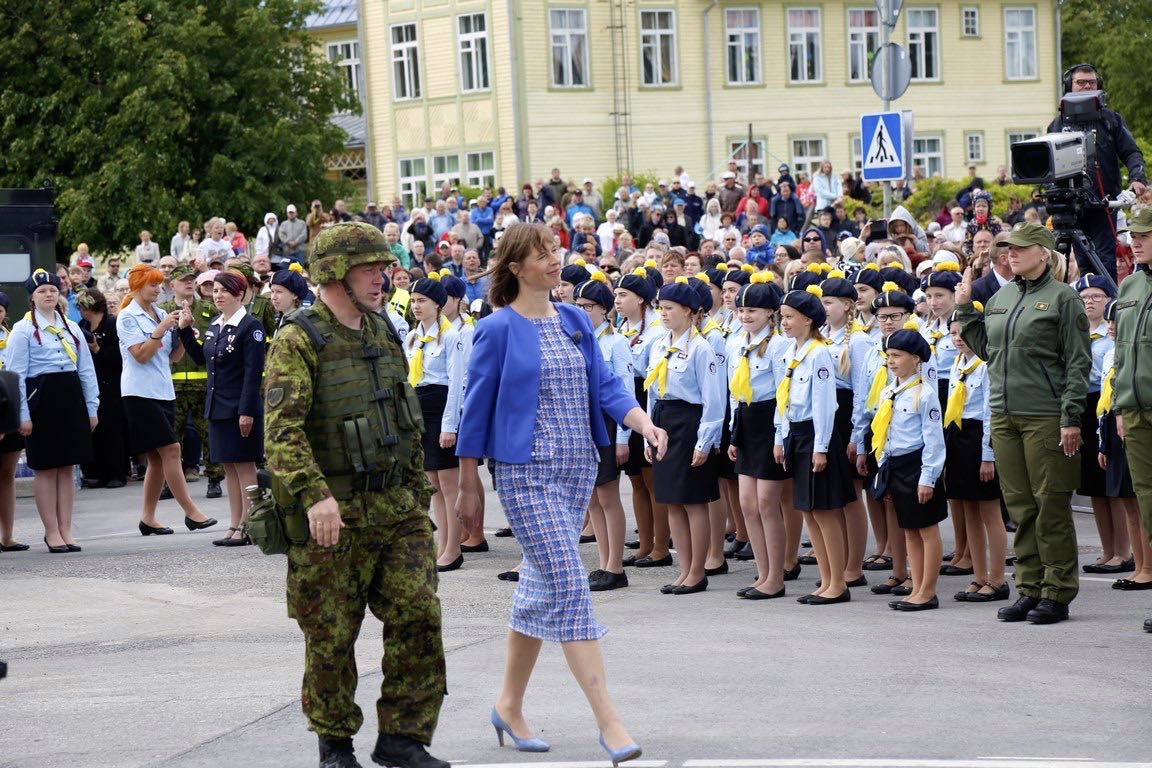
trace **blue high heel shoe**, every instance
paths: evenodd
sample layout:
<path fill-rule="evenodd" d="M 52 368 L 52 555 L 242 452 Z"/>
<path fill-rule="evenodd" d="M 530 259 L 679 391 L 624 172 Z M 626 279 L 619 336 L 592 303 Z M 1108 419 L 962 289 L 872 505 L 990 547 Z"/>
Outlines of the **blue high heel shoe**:
<path fill-rule="evenodd" d="M 518 751 L 527 752 L 547 752 L 551 749 L 548 743 L 538 738 L 519 738 L 514 734 L 509 726 L 500 716 L 494 707 L 491 712 L 490 721 L 496 732 L 500 747 L 504 746 L 504 733 L 511 737 Z"/>
<path fill-rule="evenodd" d="M 602 732 L 599 738 L 600 744 L 609 756 L 613 764 L 613 768 L 617 768 L 620 763 L 638 758 L 642 753 L 641 747 L 635 743 L 631 743 L 625 746 L 615 750 L 606 745 Z"/>

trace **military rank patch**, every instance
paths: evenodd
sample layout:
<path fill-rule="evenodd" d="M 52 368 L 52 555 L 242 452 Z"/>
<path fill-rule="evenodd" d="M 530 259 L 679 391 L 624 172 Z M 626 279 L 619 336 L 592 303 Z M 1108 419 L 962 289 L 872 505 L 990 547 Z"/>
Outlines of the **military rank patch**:
<path fill-rule="evenodd" d="M 1136 300 L 1127 301 L 1125 302 L 1119 303 L 1113 308 L 1117 311 L 1121 310 L 1135 306 L 1138 302 Z"/>
<path fill-rule="evenodd" d="M 283 402 L 284 396 L 284 389 L 281 387 L 276 387 L 274 388 L 269 388 L 266 393 L 266 398 L 268 406 L 273 407 L 277 407 Z"/>
<path fill-rule="evenodd" d="M 1049 303 L 1045 302 L 1039 302 L 1039 301 L 1034 304 L 1034 309 L 1041 311 L 1047 311 L 1050 307 Z"/>

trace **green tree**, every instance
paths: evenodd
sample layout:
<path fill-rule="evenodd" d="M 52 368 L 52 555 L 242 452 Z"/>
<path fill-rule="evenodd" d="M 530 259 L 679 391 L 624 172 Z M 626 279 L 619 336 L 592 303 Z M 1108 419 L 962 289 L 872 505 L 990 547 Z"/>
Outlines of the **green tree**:
<path fill-rule="evenodd" d="M 264 212 L 315 197 L 327 199 L 347 190 L 325 177 L 324 156 L 343 149 L 344 134 L 327 120 L 334 111 L 357 107 L 331 64 L 319 56 L 303 27 L 307 16 L 322 7 L 318 0 L 45 0 L 5 0 L 0 11 L 0 186 L 37 186 L 45 179 L 56 184 L 61 243 L 71 246 L 83 239 L 95 250 L 118 249 L 136 242 L 140 229 L 151 229 L 163 247 L 179 219 L 198 222 L 218 214 L 252 230 L 258 227 Z"/>

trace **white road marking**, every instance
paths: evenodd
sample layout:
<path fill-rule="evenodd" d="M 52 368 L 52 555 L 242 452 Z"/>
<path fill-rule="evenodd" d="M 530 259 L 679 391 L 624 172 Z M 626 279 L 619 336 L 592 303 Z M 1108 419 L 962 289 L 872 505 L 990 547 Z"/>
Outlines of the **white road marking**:
<path fill-rule="evenodd" d="M 925 759 L 777 759 L 715 760 L 699 759 L 683 761 L 684 768 L 1051 768 L 1055 761 L 1059 761 L 1060 765 L 1072 768 L 1148 768 L 1152 764 L 1145 762 L 1103 762 L 1077 758 L 1049 758 L 1031 757 L 1021 758 L 995 757 L 985 758 L 943 760 Z"/>
<path fill-rule="evenodd" d="M 469 765 L 468 768 L 605 768 L 610 762 L 606 757 L 602 760 L 594 761 L 568 761 L 482 764 Z M 622 764 L 630 768 L 664 768 L 669 762 L 665 760 L 633 760 Z"/>

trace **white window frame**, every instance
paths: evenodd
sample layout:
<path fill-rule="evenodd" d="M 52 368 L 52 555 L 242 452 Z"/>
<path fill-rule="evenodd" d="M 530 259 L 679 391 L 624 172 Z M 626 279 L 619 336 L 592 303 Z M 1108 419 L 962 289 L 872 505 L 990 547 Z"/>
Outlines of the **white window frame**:
<path fill-rule="evenodd" d="M 872 57 L 879 48 L 881 36 L 879 13 L 874 7 L 849 7 L 847 11 L 848 49 L 848 81 L 855 83 L 870 82 Z M 853 16 L 861 15 L 862 23 L 853 24 Z M 867 24 L 869 18 L 874 19 L 874 24 Z M 859 64 L 859 71 L 854 74 L 854 70 Z"/>
<path fill-rule="evenodd" d="M 347 87 L 355 96 L 357 101 L 361 101 L 362 87 L 362 63 L 359 53 L 359 43 L 355 40 L 344 40 L 326 44 L 326 52 L 328 60 L 339 69 Z"/>
<path fill-rule="evenodd" d="M 862 173 L 862 164 L 863 160 L 862 145 L 862 138 L 860 134 L 853 134 L 850 138 L 850 150 L 853 173 Z"/>
<path fill-rule="evenodd" d="M 912 168 L 919 167 L 923 168 L 925 178 L 932 178 L 937 174 L 944 175 L 945 171 L 944 138 L 943 134 L 922 134 L 913 136 L 912 147 Z M 937 142 L 935 150 L 928 150 L 920 142 Z"/>
<path fill-rule="evenodd" d="M 486 92 L 490 90 L 491 74 L 489 59 L 489 46 L 487 16 L 484 12 L 457 15 L 457 34 L 461 92 L 466 93 Z M 470 29 L 465 29 L 465 25 L 470 25 Z"/>
<path fill-rule="evenodd" d="M 749 166 L 749 159 L 746 151 L 747 137 L 736 139 L 729 139 L 728 146 L 728 157 L 735 161 L 739 172 L 750 185 L 757 172 L 766 176 L 766 164 L 767 156 L 765 140 L 754 138 L 752 142 L 754 155 L 751 161 L 751 170 Z"/>
<path fill-rule="evenodd" d="M 827 137 L 820 135 L 801 135 L 789 137 L 790 165 L 791 171 L 795 174 L 802 172 L 807 173 L 810 179 L 819 169 L 822 162 L 828 158 L 827 151 Z M 805 144 L 800 152 L 797 144 Z M 813 145 L 818 146 L 818 151 L 813 152 Z"/>
<path fill-rule="evenodd" d="M 1037 16 L 1035 7 L 1023 6 L 1007 6 L 1003 8 L 1004 18 L 1004 69 L 1005 79 L 1012 81 L 1038 79 Z M 1031 25 L 1009 27 L 1010 15 L 1024 13 L 1031 15 Z"/>
<path fill-rule="evenodd" d="M 397 163 L 399 187 L 401 199 L 405 201 L 411 210 L 423 204 L 423 199 L 427 196 L 428 190 L 427 161 L 422 157 L 415 157 L 411 158 L 399 158 Z"/>
<path fill-rule="evenodd" d="M 466 175 L 465 179 L 468 186 L 486 189 L 496 187 L 496 174 L 495 153 L 491 150 L 467 152 L 465 167 Z M 482 167 L 488 165 L 491 167 Z"/>
<path fill-rule="evenodd" d="M 677 14 L 674 8 L 649 8 L 645 7 L 639 10 L 640 71 L 641 86 L 647 88 L 674 87 L 679 86 L 678 59 Z M 645 27 L 646 21 L 655 21 L 666 17 L 671 22 L 669 27 L 659 26 Z M 645 64 L 647 59 L 653 62 L 652 74 L 657 80 L 650 80 Z M 664 61 L 665 46 L 667 44 L 668 62 Z M 665 62 L 668 66 L 668 72 L 663 72 Z"/>
<path fill-rule="evenodd" d="M 550 7 L 548 11 L 549 15 L 549 28 L 551 45 L 550 80 L 552 88 L 587 88 L 591 86 L 587 12 L 584 8 Z"/>
<path fill-rule="evenodd" d="M 460 156 L 456 154 L 438 155 L 432 157 L 432 189 L 439 190 L 445 182 L 454 187 L 459 187 L 463 178 L 460 169 L 461 165 Z M 449 168 L 450 162 L 454 161 L 454 168 Z"/>
<path fill-rule="evenodd" d="M 822 9 L 818 7 L 789 7 L 785 9 L 788 49 L 788 62 L 789 84 L 803 84 L 822 83 L 824 79 L 822 56 L 823 49 L 822 40 Z M 807 14 L 814 13 L 816 22 L 814 27 L 808 24 L 806 19 L 802 19 L 802 23 L 793 26 L 793 13 Z M 794 67 L 798 55 L 800 57 L 798 69 Z"/>
<path fill-rule="evenodd" d="M 961 9 L 961 36 L 969 39 L 981 37 L 980 28 L 980 8 L 977 6 L 963 6 Z M 971 31 L 969 23 L 971 20 Z"/>
<path fill-rule="evenodd" d="M 908 51 L 912 66 L 912 82 L 932 82 L 941 80 L 940 13 L 938 7 L 914 7 L 905 9 L 908 41 Z M 930 14 L 935 21 L 931 26 L 923 25 L 913 26 L 913 18 L 921 14 Z M 930 64 L 934 67 L 933 71 L 928 72 Z"/>
<path fill-rule="evenodd" d="M 725 7 L 726 73 L 726 84 L 738 86 L 760 84 L 762 76 L 761 33 L 760 10 L 756 7 Z M 734 14 L 751 14 L 751 26 L 745 20 L 737 18 L 741 23 L 737 25 L 732 24 Z"/>
<path fill-rule="evenodd" d="M 402 23 L 390 26 L 391 53 L 393 84 L 393 97 L 395 101 L 415 100 L 421 98 L 422 88 L 419 60 L 419 28 L 415 22 Z M 397 42 L 397 32 L 402 30 L 411 30 L 413 37 Z"/>
<path fill-rule="evenodd" d="M 984 135 L 983 131 L 970 131 L 964 133 L 964 141 L 966 161 L 968 165 L 975 164 L 985 163 L 985 148 Z"/>

